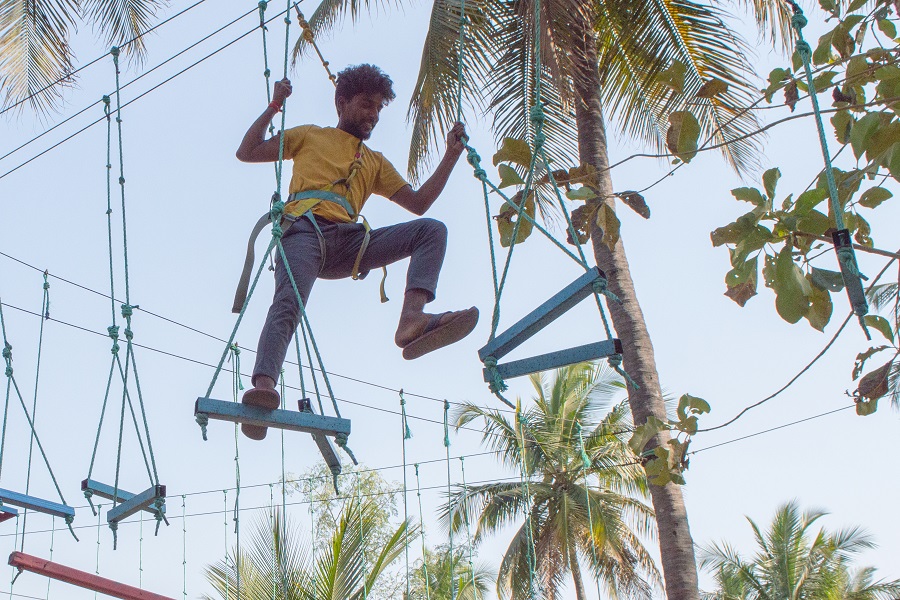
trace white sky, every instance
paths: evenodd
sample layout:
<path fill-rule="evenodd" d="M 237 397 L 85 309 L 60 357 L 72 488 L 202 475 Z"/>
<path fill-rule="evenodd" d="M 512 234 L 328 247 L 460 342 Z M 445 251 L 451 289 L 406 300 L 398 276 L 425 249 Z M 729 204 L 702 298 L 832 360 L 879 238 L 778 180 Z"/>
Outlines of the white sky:
<path fill-rule="evenodd" d="M 123 119 L 132 304 L 219 337 L 227 337 L 234 322 L 229 310 L 249 228 L 267 207 L 274 186 L 271 166 L 238 164 L 233 153 L 244 131 L 265 106 L 260 35 L 256 32 L 126 108 Z M 224 348 L 220 343 L 137 310 L 134 320 L 135 341 L 170 354 L 138 348 L 137 359 L 161 481 L 168 486 L 170 517 L 191 514 L 153 537 L 149 522 L 122 524 L 116 553 L 106 525 L 98 529 L 79 492 L 87 471 L 110 361 L 109 339 L 52 322 L 46 324 L 36 424 L 67 500 L 77 508 L 78 544 L 62 530 L 53 538 L 53 560 L 95 572 L 119 580 L 178 598 L 208 593 L 202 569 L 224 555 L 227 524 L 222 490 L 234 486 L 233 428 L 213 422 L 205 444 L 192 417 L 193 401 L 206 392 L 214 364 Z M 782 386 L 821 350 L 849 309 L 843 295 L 835 295 L 835 322 L 821 335 L 804 322 L 791 327 L 775 314 L 773 294 L 764 289 L 742 310 L 723 295 L 728 253 L 711 247 L 708 233 L 744 212 L 728 192 L 741 183 L 717 155 L 708 153 L 645 194 L 654 214 L 648 222 L 622 207 L 622 231 L 639 297 L 655 347 L 661 379 L 670 394 L 690 393 L 711 401 L 714 410 L 702 424 L 715 425 Z M 398 394 L 389 390 L 406 389 L 409 413 L 438 423 L 411 420 L 410 463 L 442 458 L 441 404 L 411 394 L 500 406 L 486 390 L 476 352 L 488 336 L 492 295 L 481 190 L 462 160 L 430 215 L 447 223 L 451 238 L 435 311 L 478 305 L 484 317 L 473 335 L 456 346 L 408 363 L 391 341 L 402 299 L 405 264 L 390 268 L 387 305 L 378 304 L 377 279 L 317 283 L 308 308 L 328 371 L 349 377 L 331 378 L 344 415 L 353 420 L 352 449 L 369 468 L 401 465 Z M 874 535 L 881 548 L 863 554 L 859 564 L 877 566 L 881 577 L 899 578 L 900 530 L 893 505 L 900 489 L 887 457 L 898 414 L 885 403 L 876 415 L 862 419 L 849 410 L 694 455 L 684 491 L 695 543 L 726 539 L 746 553 L 754 549 L 744 514 L 766 525 L 777 506 L 790 499 L 831 512 L 822 523 L 833 529 L 859 524 Z M 74 282 L 107 294 L 105 128 L 100 124 L 0 180 L 0 251 Z M 370 143 L 403 170 L 409 138 L 404 111 L 415 80 L 429 7 L 420 5 L 383 14 L 320 44 L 334 67 L 372 61 L 393 76 L 399 100 L 384 112 Z M 851 325 L 822 360 L 781 396 L 722 431 L 697 436 L 692 447 L 700 449 L 848 405 L 854 355 L 869 347 L 858 328 Z M 576 277 L 579 268 L 536 236 L 516 251 L 500 327 L 507 326 Z M 813 121 L 806 119 L 775 128 L 768 137 L 763 164 L 782 168 L 779 198 L 802 191 L 822 166 Z M 150 37 L 148 63 L 123 69 L 126 82 L 256 5 L 208 3 L 194 9 Z M 112 62 L 106 59 L 84 71 L 60 113 L 42 121 L 30 113 L 5 116 L 0 153 L 4 153 L 114 89 Z M 308 60 L 292 74 L 295 89 L 288 108 L 288 123 L 335 124 L 331 86 L 317 61 Z M 51 317 L 104 334 L 111 315 L 107 299 L 51 278 Z M 586 302 L 516 353 L 516 357 L 574 346 L 602 336 L 597 312 Z M 19 385 L 31 405 L 39 320 L 31 315 L 4 308 Z M 240 442 L 242 485 L 267 484 L 281 477 L 280 437 L 273 431 L 263 443 Z M 41 303 L 41 274 L 0 256 L 0 295 L 4 303 L 37 312 Z M 258 24 L 254 14 L 122 92 L 129 100 Z M 27 437 L 20 408 L 12 406 L 1 488 L 24 490 Z M 638 158 L 613 171 L 616 190 L 639 189 L 666 173 L 667 163 Z M 103 115 L 100 105 L 0 163 L 1 174 Z M 273 286 L 266 274 L 236 339 L 243 345 L 254 347 Z M 288 434 L 284 442 L 287 472 L 300 473 L 320 458 L 309 436 Z M 103 430 L 95 478 L 111 481 L 114 467 L 117 393 Z M 897 248 L 897 204 L 889 200 L 872 226 L 877 247 Z M 135 493 L 148 485 L 129 429 L 121 486 Z M 409 218 L 400 208 L 374 197 L 364 211 L 375 227 Z M 468 482 L 510 476 L 487 456 L 466 459 Z M 485 117 L 467 116 L 473 141 L 488 166 L 494 147 Z M 429 544 L 447 541 L 431 516 L 444 494 L 435 489 L 423 491 Z M 483 452 L 477 431 L 453 434 L 452 456 Z M 270 59 L 274 76 L 280 76 L 284 29 L 278 21 L 270 27 Z M 75 40 L 80 65 L 104 52 L 86 28 Z M 446 465 L 437 461 L 420 467 L 425 488 L 446 485 Z M 13 594 L 44 597 L 47 583 L 35 575 L 22 575 Z M 643 149 L 609 129 L 613 162 Z M 270 489 L 265 485 L 242 492 L 243 507 L 268 506 Z M 49 557 L 50 534 L 32 533 L 26 538 L 25 551 Z M 757 58 L 761 74 L 784 63 L 759 42 Z M 32 493 L 54 499 L 45 471 L 35 466 Z M 497 565 L 506 539 L 497 538 L 484 546 L 480 557 Z M 0 555 L 16 546 L 11 520 L 0 527 Z M 89 595 L 54 582 L 50 597 L 85 598 Z M 877 274 L 885 260 L 860 256 L 863 272 Z M 37 515 L 28 519 L 28 531 L 47 530 L 50 520 Z M 509 395 L 531 395 L 526 381 L 514 381 Z M 117 296 L 123 297 L 121 254 L 116 254 Z M 230 392 L 225 375 L 213 395 L 228 400 Z M 290 512 L 308 525 L 306 506 Z M 765 118 L 782 117 L 787 109 L 765 110 Z M 249 373 L 254 355 L 244 352 L 243 369 Z M 387 479 L 400 481 L 402 470 L 385 470 Z M 819 266 L 837 268 L 830 253 Z M 459 463 L 453 462 L 453 482 L 460 482 Z M 161 18 L 188 5 L 177 1 Z M 244 532 L 256 516 L 246 511 Z"/>

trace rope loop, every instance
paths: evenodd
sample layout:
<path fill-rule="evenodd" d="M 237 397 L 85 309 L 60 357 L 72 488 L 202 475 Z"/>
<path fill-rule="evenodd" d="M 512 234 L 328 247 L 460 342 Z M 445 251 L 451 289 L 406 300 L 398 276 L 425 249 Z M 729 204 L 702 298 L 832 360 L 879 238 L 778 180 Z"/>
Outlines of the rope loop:
<path fill-rule="evenodd" d="M 80 541 L 78 537 L 75 533 L 73 528 L 74 516 L 70 515 L 66 515 L 64 519 L 67 526 L 70 532 L 76 541 L 76 543 Z"/>
<path fill-rule="evenodd" d="M 625 379 L 627 385 L 633 389 L 638 390 L 639 386 L 627 372 L 621 367 L 623 360 L 622 354 L 614 354 L 607 358 L 608 364 L 620 375 Z"/>
<path fill-rule="evenodd" d="M 98 516 L 97 510 L 92 500 L 93 491 L 88 489 L 84 491 L 84 496 L 86 500 L 87 500 L 92 511 L 93 516 Z"/>

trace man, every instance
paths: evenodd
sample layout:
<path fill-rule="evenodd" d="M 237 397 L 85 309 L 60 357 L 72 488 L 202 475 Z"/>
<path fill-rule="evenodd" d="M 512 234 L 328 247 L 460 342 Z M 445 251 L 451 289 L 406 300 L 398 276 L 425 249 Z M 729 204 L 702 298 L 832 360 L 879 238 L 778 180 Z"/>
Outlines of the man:
<path fill-rule="evenodd" d="M 431 207 L 443 189 L 464 148 L 465 129 L 457 122 L 448 134 L 446 151 L 434 174 L 415 191 L 383 156 L 362 143 L 371 136 L 382 109 L 395 98 L 391 79 L 375 66 L 363 64 L 348 68 L 338 74 L 335 97 L 338 121 L 335 128 L 306 125 L 284 131 L 283 158 L 293 160 L 293 170 L 285 212 L 283 247 L 304 307 L 316 278 L 331 279 L 363 276 L 370 270 L 410 257 L 406 289 L 395 340 L 406 359 L 413 359 L 466 337 L 474 328 L 479 316 L 476 308 L 440 314 L 424 313 L 425 304 L 435 299 L 437 281 L 446 248 L 446 227 L 437 220 L 424 218 L 370 231 L 355 221 L 370 194 L 380 194 L 420 217 Z M 275 386 L 291 340 L 299 323 L 300 307 L 281 256 L 277 256 L 275 296 L 261 334 L 252 380 L 253 388 L 244 393 L 243 403 L 272 410 L 281 404 Z M 272 103 L 247 131 L 235 155 L 243 162 L 273 162 L 278 160 L 281 134 L 265 140 L 265 130 L 292 91 L 289 79 L 275 83 Z M 244 424 L 241 431 L 253 439 L 265 438 L 266 428 Z"/>

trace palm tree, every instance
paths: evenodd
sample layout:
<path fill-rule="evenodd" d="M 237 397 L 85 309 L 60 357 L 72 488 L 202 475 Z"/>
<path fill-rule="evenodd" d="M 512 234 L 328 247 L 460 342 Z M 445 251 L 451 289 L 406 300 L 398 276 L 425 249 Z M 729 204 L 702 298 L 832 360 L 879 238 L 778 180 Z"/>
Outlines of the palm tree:
<path fill-rule="evenodd" d="M 108 44 L 128 44 L 126 49 L 139 58 L 143 55 L 145 44 L 141 36 L 153 20 L 158 9 L 169 4 L 164 0 L 27 0 L 0 0 L 0 87 L 3 91 L 0 97 L 0 106 L 4 109 L 27 101 L 36 110 L 45 110 L 54 106 L 61 97 L 61 87 L 74 84 L 72 50 L 69 43 L 71 33 L 80 24 L 92 25 L 102 35 Z"/>
<path fill-rule="evenodd" d="M 473 564 L 468 561 L 469 553 L 467 546 L 454 548 L 452 554 L 447 546 L 442 546 L 432 550 L 426 550 L 424 561 L 420 562 L 411 574 L 410 598 L 429 598 L 433 600 L 483 600 L 487 595 L 492 584 L 497 578 L 496 572 L 485 565 L 479 563 Z"/>
<path fill-rule="evenodd" d="M 377 506 L 369 501 L 359 502 L 352 500 L 347 502 L 327 549 L 313 559 L 310 545 L 301 540 L 299 529 L 292 526 L 277 512 L 258 521 L 251 535 L 249 550 L 234 549 L 228 559 L 207 568 L 207 578 L 223 600 L 253 600 L 261 598 L 274 598 L 281 600 L 361 600 L 371 594 L 379 578 L 417 534 L 417 529 L 404 522 L 398 527 L 377 556 L 366 556 L 365 540 L 375 527 Z M 211 596 L 204 596 L 205 600 L 212 600 Z"/>
<path fill-rule="evenodd" d="M 581 562 L 588 564 L 591 573 L 612 597 L 649 597 L 652 585 L 659 581 L 657 568 L 640 538 L 653 534 L 653 511 L 644 501 L 648 484 L 639 462 L 625 441 L 630 422 L 625 402 L 611 406 L 610 397 L 614 390 L 622 391 L 616 375 L 609 367 L 583 363 L 559 369 L 551 379 L 542 374 L 530 376 L 536 393 L 533 407 L 524 412 L 520 424 L 510 421 L 506 414 L 469 404 L 462 407 L 455 423 L 460 427 L 478 418 L 484 422 L 483 440 L 496 451 L 504 464 L 523 474 L 521 481 L 485 484 L 455 490 L 444 509 L 444 516 L 457 531 L 463 527 L 468 514 L 476 525 L 475 542 L 525 517 L 525 524 L 520 524 L 500 564 L 498 586 L 501 593 L 515 599 L 534 597 L 557 599 L 567 574 L 571 574 L 578 600 L 587 598 Z"/>
<path fill-rule="evenodd" d="M 721 4 L 701 4 L 693 0 L 542 0 L 538 18 L 534 18 L 536 0 L 434 0 L 417 82 L 409 113 L 413 128 L 408 171 L 414 180 L 430 157 L 430 150 L 457 115 L 458 93 L 468 106 L 487 107 L 494 113 L 493 129 L 497 138 L 533 139 L 535 127 L 529 117 L 535 104 L 535 83 L 540 80 L 545 113 L 546 152 L 557 165 L 572 163 L 594 167 L 598 176 L 592 184 L 598 196 L 587 204 L 594 211 L 604 206 L 615 212 L 616 197 L 609 166 L 605 116 L 616 116 L 622 132 L 662 147 L 669 113 L 687 107 L 697 116 L 705 137 L 716 142 L 730 141 L 758 127 L 752 111 L 743 110 L 755 93 L 744 43 L 724 24 Z M 622 301 L 610 308 L 613 324 L 624 347 L 624 367 L 637 383 L 628 393 L 632 416 L 639 426 L 652 416 L 665 421 L 665 409 L 651 340 L 634 288 L 622 239 L 605 233 L 593 218 L 589 222 L 595 262 L 607 275 L 610 290 Z M 677 484 L 649 488 L 659 524 L 659 544 L 669 600 L 695 600 L 699 597 L 696 564 L 683 496 Z M 315 34 L 334 28 L 348 12 L 354 20 L 362 10 L 389 8 L 390 2 L 323 0 L 309 20 Z M 789 12 L 785 3 L 775 0 L 741 0 L 775 44 L 789 36 Z M 742 174 L 756 167 L 754 142 L 744 139 L 721 147 L 727 161 Z M 713 77 L 729 84 L 727 92 L 708 99 L 694 98 L 702 85 Z M 685 79 L 668 86 L 660 74 L 677 63 Z M 650 441 L 650 447 L 666 445 L 669 435 L 664 431 Z M 539 33 L 541 69 L 535 69 L 534 43 Z M 462 39 L 458 31 L 461 14 L 468 20 Z M 302 39 L 295 49 L 295 57 L 306 48 Z"/>
<path fill-rule="evenodd" d="M 876 547 L 872 537 L 856 527 L 831 533 L 822 528 L 817 532 L 812 532 L 813 524 L 826 513 L 814 510 L 801 513 L 795 500 L 779 507 L 767 532 L 763 533 L 756 523 L 748 518 L 759 550 L 751 559 L 745 558 L 726 542 L 713 544 L 701 550 L 701 566 L 712 571 L 718 585 L 717 591 L 703 595 L 708 600 L 893 600 L 900 596 L 900 579 L 890 581 L 874 580 L 875 573 L 873 568 L 851 569 L 852 558 L 859 552 Z"/>

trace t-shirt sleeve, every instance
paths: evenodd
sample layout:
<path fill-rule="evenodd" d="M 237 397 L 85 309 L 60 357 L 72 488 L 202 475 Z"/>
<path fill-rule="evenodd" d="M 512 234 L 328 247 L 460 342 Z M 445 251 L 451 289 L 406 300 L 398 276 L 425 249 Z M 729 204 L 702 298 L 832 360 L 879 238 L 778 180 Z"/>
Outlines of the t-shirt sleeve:
<path fill-rule="evenodd" d="M 284 136 L 284 159 L 293 159 L 299 151 L 302 146 L 311 126 L 309 125 L 304 125 L 285 130 Z"/>
<path fill-rule="evenodd" d="M 379 154 L 381 160 L 381 164 L 373 191 L 373 193 L 384 197 L 389 198 L 406 185 L 408 185 L 407 181 L 403 178 L 395 168 L 384 156 Z"/>

